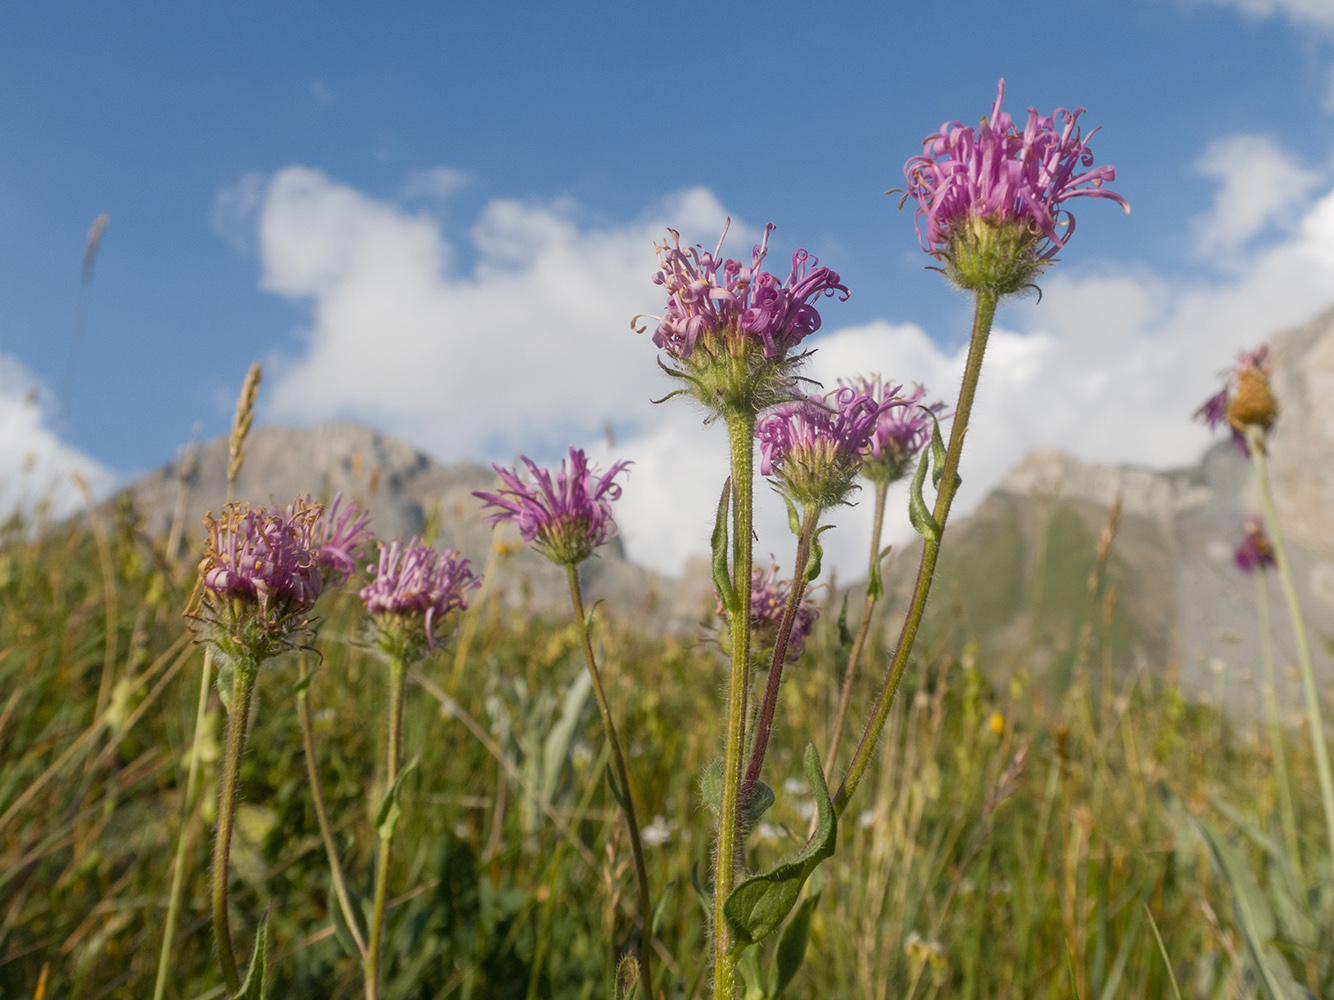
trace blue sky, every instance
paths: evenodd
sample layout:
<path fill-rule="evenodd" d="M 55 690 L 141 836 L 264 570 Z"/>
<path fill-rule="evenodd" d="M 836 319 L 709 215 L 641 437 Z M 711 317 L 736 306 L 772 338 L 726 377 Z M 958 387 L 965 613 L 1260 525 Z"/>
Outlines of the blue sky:
<path fill-rule="evenodd" d="M 0 470 L 9 479 L 28 450 L 83 467 L 101 484 L 170 459 L 198 421 L 206 435 L 224 433 L 244 370 L 257 357 L 271 372 L 263 419 L 297 423 L 358 418 L 407 437 L 443 458 L 507 459 L 520 449 L 551 457 L 565 441 L 595 441 L 611 420 L 652 483 L 690 448 L 718 446 L 681 414 L 663 418 L 678 437 L 665 442 L 658 412 L 635 403 L 651 391 L 652 350 L 628 331 L 628 313 L 653 307 L 651 240 L 675 223 L 689 240 L 713 244 L 724 213 L 743 235 L 776 221 L 774 269 L 800 244 L 842 273 L 853 297 L 824 311 L 830 362 L 891 368 L 892 377 L 942 380 L 967 326 L 966 303 L 923 268 L 910 217 L 885 195 L 924 136 L 949 117 L 972 121 L 989 109 L 998 77 L 1007 78 L 1007 109 L 1085 105 L 1099 162 L 1113 163 L 1134 212 L 1126 218 L 1109 203 L 1076 204 L 1079 231 L 1051 280 L 1050 302 L 1015 306 L 1000 318 L 1015 340 L 999 349 L 995 382 L 1031 399 L 1007 400 L 975 480 L 979 490 L 1031 445 L 1061 446 L 1099 460 L 1186 461 L 1206 439 L 1185 422 L 1194 401 L 1180 400 L 1181 429 L 1158 435 L 1145 421 L 1119 435 L 1107 384 L 1129 376 L 1086 340 L 1128 338 L 1142 366 L 1194 363 L 1187 390 L 1203 389 L 1231 352 L 1327 305 L 1320 208 L 1334 178 L 1334 0 L 1130 0 L 1121 4 L 949 1 L 930 4 L 734 5 L 313 5 L 8 5 L 0 14 L 0 353 L 0 426 L 11 427 Z M 86 327 L 69 376 L 84 235 L 100 211 L 111 215 L 90 292 Z M 1068 399 L 1033 397 L 1032 370 L 1047 378 L 1089 377 Z M 546 352 L 565 385 L 535 387 L 518 358 Z M 1138 401 L 1157 420 L 1175 411 L 1164 386 Z M 687 542 L 642 548 L 647 560 L 670 568 Z M 1265 267 L 1296 288 L 1257 290 Z M 23 402 L 29 384 L 43 387 L 39 408 Z M 634 513 L 647 537 L 655 508 Z M 437 402 L 447 395 L 470 401 L 466 411 Z M 1227 328 L 1201 331 L 1220 313 Z"/>

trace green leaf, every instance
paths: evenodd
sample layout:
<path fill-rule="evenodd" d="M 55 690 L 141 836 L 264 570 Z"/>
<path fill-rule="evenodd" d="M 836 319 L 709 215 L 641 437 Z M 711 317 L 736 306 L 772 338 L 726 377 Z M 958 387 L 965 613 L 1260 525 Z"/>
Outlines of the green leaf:
<path fill-rule="evenodd" d="M 314 673 L 307 673 L 296 681 L 294 688 L 294 693 L 299 696 L 305 695 L 314 677 Z"/>
<path fill-rule="evenodd" d="M 879 601 L 884 595 L 881 566 L 885 558 L 891 550 L 893 546 L 886 546 L 879 554 L 871 568 L 868 586 L 868 595 L 873 602 Z"/>
<path fill-rule="evenodd" d="M 420 758 L 418 754 L 402 769 L 386 793 L 377 811 L 375 825 L 381 839 L 386 840 L 391 837 L 401 814 L 401 808 L 399 801 L 402 786 L 405 780 L 418 766 Z"/>
<path fill-rule="evenodd" d="M 801 533 L 801 524 L 799 515 L 797 510 L 791 499 L 781 492 L 779 494 L 782 498 L 786 506 L 791 533 L 798 538 Z"/>
<path fill-rule="evenodd" d="M 775 794 L 772 788 L 761 781 L 757 781 L 742 815 L 743 829 L 750 830 L 775 802 Z"/>
<path fill-rule="evenodd" d="M 716 758 L 706 766 L 699 779 L 701 800 L 716 816 L 719 812 L 722 792 L 723 758 Z"/>
<path fill-rule="evenodd" d="M 808 943 L 811 920 L 821 894 L 815 893 L 804 900 L 784 929 L 780 937 L 770 969 L 768 997 L 778 998 L 793 979 L 803 963 Z"/>
<path fill-rule="evenodd" d="M 232 996 L 231 1000 L 262 1000 L 265 991 L 267 940 L 268 923 L 272 907 L 266 909 L 256 935 L 255 945 L 247 975 L 238 992 Z"/>
<path fill-rule="evenodd" d="M 731 477 L 724 484 L 719 502 L 715 524 L 711 538 L 712 560 L 712 575 L 715 588 L 724 608 L 730 614 L 734 612 L 736 607 L 736 596 L 728 571 L 728 512 L 731 489 Z"/>
<path fill-rule="evenodd" d="M 946 456 L 946 451 L 940 431 L 939 421 L 934 411 L 927 410 L 932 414 L 933 426 L 931 445 L 933 486 L 938 490 L 943 473 L 943 468 Z M 956 472 L 954 479 L 954 489 L 958 489 L 962 481 L 961 476 Z"/>
<path fill-rule="evenodd" d="M 804 769 L 818 808 L 817 827 L 811 839 L 797 856 L 766 873 L 747 879 L 735 888 L 724 903 L 724 915 L 733 946 L 746 946 L 762 940 L 778 928 L 794 906 L 806 881 L 819 864 L 834 853 L 837 830 L 837 820 L 824 778 L 819 756 L 813 744 L 808 744 L 804 756 Z"/>
<path fill-rule="evenodd" d="M 1204 822 L 1192 817 L 1192 821 L 1207 843 L 1219 870 L 1231 893 L 1236 921 L 1267 996 L 1272 1000 L 1304 1000 L 1309 994 L 1296 982 L 1283 956 L 1272 944 L 1277 930 L 1274 916 L 1251 871 L 1229 843 Z"/>
<path fill-rule="evenodd" d="M 736 968 L 745 983 L 745 989 L 742 995 L 743 1000 L 767 1000 L 767 995 L 764 988 L 765 979 L 760 961 L 760 950 L 756 948 L 748 948 L 741 956 Z"/>
<path fill-rule="evenodd" d="M 937 541 L 940 536 L 940 529 L 923 499 L 923 491 L 929 458 L 927 454 L 923 453 L 910 488 L 909 518 L 913 527 L 921 536 L 929 541 Z"/>
<path fill-rule="evenodd" d="M 621 959 L 617 967 L 615 977 L 615 1000 L 631 1000 L 636 994 L 640 978 L 640 969 L 637 961 L 633 955 L 628 954 Z"/>
<path fill-rule="evenodd" d="M 823 549 L 818 536 L 835 526 L 833 525 L 825 525 L 815 530 L 812 540 L 811 553 L 804 576 L 804 581 L 808 584 L 819 576 L 822 565 Z"/>
<path fill-rule="evenodd" d="M 845 592 L 838 620 L 838 630 L 840 646 L 846 649 L 850 648 L 854 641 L 854 637 L 848 627 L 848 620 L 847 616 L 848 608 L 848 596 Z"/>
<path fill-rule="evenodd" d="M 583 626 L 585 633 L 591 633 L 594 614 L 599 604 L 603 603 L 601 598 L 588 608 L 584 616 L 583 622 Z"/>

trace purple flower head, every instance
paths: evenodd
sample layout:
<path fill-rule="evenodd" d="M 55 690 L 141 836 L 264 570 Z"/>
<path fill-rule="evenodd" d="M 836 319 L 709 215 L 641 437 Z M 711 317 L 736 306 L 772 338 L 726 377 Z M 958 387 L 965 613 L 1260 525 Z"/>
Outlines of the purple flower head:
<path fill-rule="evenodd" d="M 811 299 L 840 292 L 845 300 L 848 292 L 835 271 L 821 266 L 816 258 L 800 248 L 793 254 L 790 273 L 785 282 L 761 269 L 773 223 L 766 225 L 761 243 L 753 248 L 750 266 L 721 256 L 722 243 L 730 223 L 730 218 L 713 254 L 699 246 L 682 250 L 679 234 L 671 230 L 673 241 L 657 247 L 661 267 L 653 281 L 665 287 L 669 299 L 652 341 L 676 359 L 689 358 L 701 340 L 710 352 L 717 355 L 725 349 L 738 356 L 747 353 L 760 346 L 768 359 L 780 358 L 820 327 L 821 319 Z"/>
<path fill-rule="evenodd" d="M 369 525 L 370 515 L 351 503 L 344 506 L 341 491 L 316 523 L 311 536 L 316 561 L 330 583 L 344 584 L 355 570 L 358 561 L 364 557 L 366 546 L 373 538 Z M 306 507 L 314 506 L 313 498 L 308 495 L 305 499 Z M 288 507 L 288 516 L 293 513 L 294 507 Z"/>
<path fill-rule="evenodd" d="M 1194 415 L 1205 422 L 1211 430 L 1226 424 L 1239 451 L 1244 455 L 1249 454 L 1245 433 L 1246 426 L 1253 424 L 1267 431 L 1277 416 L 1277 407 L 1269 382 L 1271 365 L 1268 344 L 1263 344 L 1254 350 L 1238 352 L 1236 365 L 1219 373 L 1224 380 L 1222 388 L 1204 402 Z"/>
<path fill-rule="evenodd" d="M 792 579 L 778 579 L 778 568 L 772 559 L 768 570 L 756 566 L 752 571 L 751 592 L 751 628 L 762 635 L 767 634 L 771 639 L 775 637 L 792 590 Z M 788 648 L 788 659 L 796 659 L 803 653 L 805 640 L 813 630 L 819 611 L 811 599 L 808 587 L 798 607 Z M 728 615 L 719 598 L 716 613 L 726 621 Z"/>
<path fill-rule="evenodd" d="M 1074 216 L 1058 206 L 1074 197 L 1109 198 L 1130 211 L 1124 197 L 1102 186 L 1116 179 L 1113 166 L 1094 167 L 1089 143 L 1098 128 L 1083 136 L 1077 123 L 1084 110 L 1059 108 L 1050 116 L 1043 116 L 1031 107 L 1022 131 L 1001 108 L 1005 85 L 1002 78 L 991 114 L 975 128 L 950 120 L 923 141 L 923 153 L 908 160 L 904 169 L 908 185 L 902 201 L 912 196 L 917 201 L 916 226 L 923 249 L 961 269 L 966 280 L 975 262 L 965 261 L 969 245 L 990 240 L 1003 230 L 1010 230 L 1013 239 L 991 249 L 1005 255 L 1023 254 L 1028 266 L 1012 277 L 1029 279 L 1067 243 L 1075 227 Z M 1008 293 L 1029 282 L 997 290 Z"/>
<path fill-rule="evenodd" d="M 198 621 L 205 637 L 229 661 L 245 658 L 257 664 L 294 646 L 293 636 L 311 634 L 307 617 L 324 586 L 316 539 L 324 507 L 300 499 L 281 512 L 231 503 L 216 520 L 211 514 L 204 519 L 208 537 L 195 598 L 186 614 Z"/>
<path fill-rule="evenodd" d="M 824 397 L 815 396 L 783 404 L 757 422 L 755 433 L 761 444 L 761 473 L 776 478 L 785 494 L 795 503 L 801 505 L 813 504 L 823 509 L 845 502 L 853 480 L 861 465 L 862 455 L 876 429 L 880 415 L 888 409 L 907 405 L 900 399 L 879 400 L 845 385 Z"/>
<path fill-rule="evenodd" d="M 1246 522 L 1246 534 L 1234 552 L 1234 560 L 1239 569 L 1248 574 L 1253 573 L 1257 570 L 1263 571 L 1274 566 L 1276 561 L 1273 548 L 1264 531 L 1261 519 L 1251 515 Z"/>
<path fill-rule="evenodd" d="M 480 585 L 481 579 L 472 573 L 468 559 L 453 550 L 438 551 L 414 537 L 409 543 L 395 540 L 388 545 L 380 541 L 378 565 L 370 568 L 373 578 L 359 593 L 369 613 L 381 619 L 376 642 L 387 652 L 400 655 L 421 653 L 421 639 L 429 649 L 435 649 L 436 627 L 450 612 L 467 608 L 466 592 Z M 415 659 L 416 655 L 404 655 L 403 659 Z"/>
<path fill-rule="evenodd" d="M 878 374 L 869 378 L 858 376 L 850 380 L 839 379 L 840 384 L 885 406 L 878 416 L 875 428 L 863 450 L 862 475 L 872 482 L 890 484 L 904 477 L 911 469 L 912 462 L 930 439 L 933 423 L 944 412 L 945 404 L 939 401 L 926 407 L 920 403 L 926 393 L 925 387 L 917 383 L 911 393 L 901 396 L 902 387 L 882 380 Z M 898 400 L 902 405 L 886 405 Z"/>
<path fill-rule="evenodd" d="M 631 463 L 627 461 L 617 462 L 601 476 L 590 466 L 582 450 L 570 447 L 568 464 L 563 460 L 553 479 L 552 472 L 540 468 L 526 457 L 521 458 L 532 477 L 532 483 L 525 483 L 516 471 L 493 466 L 504 486 L 496 493 L 475 492 L 487 506 L 498 508 L 485 519 L 492 524 L 509 521 L 518 525 L 523 542 L 533 542 L 551 561 L 564 565 L 577 565 L 617 532 L 611 511 L 611 502 L 619 498 L 622 489 L 613 479 Z"/>

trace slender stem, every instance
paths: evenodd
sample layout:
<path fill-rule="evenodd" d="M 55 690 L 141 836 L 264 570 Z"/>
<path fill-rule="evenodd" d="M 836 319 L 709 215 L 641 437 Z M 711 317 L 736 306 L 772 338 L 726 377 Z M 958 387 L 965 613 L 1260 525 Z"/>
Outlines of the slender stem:
<path fill-rule="evenodd" d="M 987 343 L 998 300 L 993 292 L 978 291 L 976 298 L 975 317 L 968 355 L 932 517 L 939 529 L 935 538 L 925 538 L 922 557 L 914 590 L 890 668 L 876 702 L 869 722 L 834 800 L 836 814 L 842 816 L 867 768 L 891 706 L 914 643 L 926 605 L 950 508 L 957 490 L 956 476 Z"/>
<path fill-rule="evenodd" d="M 738 808 L 744 814 L 759 778 L 767 751 L 783 670 L 798 609 L 805 594 L 805 574 L 820 513 L 818 505 L 808 504 L 804 510 L 793 571 L 792 585 L 776 639 L 761 709 L 757 718 L 751 742 L 751 752 L 738 799 Z"/>
<path fill-rule="evenodd" d="M 333 837 L 320 782 L 308 698 L 309 684 L 300 689 L 297 696 L 299 718 L 307 767 L 307 771 L 318 824 L 328 860 L 336 896 L 346 924 L 361 957 L 365 960 L 369 951 L 360 928 L 360 923 L 353 908 Z M 305 680 L 307 676 L 303 659 L 300 679 Z"/>
<path fill-rule="evenodd" d="M 1263 693 L 1279 792 L 1280 817 L 1292 869 L 1298 883 L 1304 890 L 1305 882 L 1302 871 L 1294 807 L 1287 771 L 1282 728 L 1277 705 L 1274 662 L 1272 648 L 1267 581 L 1263 568 L 1258 568 L 1255 574 L 1264 681 Z"/>
<path fill-rule="evenodd" d="M 836 761 L 836 755 L 844 727 L 855 673 L 868 636 L 873 610 L 879 596 L 872 590 L 870 582 L 876 576 L 881 558 L 880 545 L 889 482 L 885 480 L 876 483 L 867 591 L 859 627 L 851 649 L 841 689 L 835 721 L 825 761 L 826 781 L 831 780 Z"/>
<path fill-rule="evenodd" d="M 380 850 L 376 868 L 372 915 L 364 964 L 366 1000 L 375 1000 L 378 996 L 383 920 L 386 903 L 393 833 L 392 826 L 380 831 Z M 389 712 L 386 757 L 386 794 L 390 793 L 398 777 L 402 722 L 402 711 L 406 672 L 406 665 L 400 656 L 390 656 Z"/>
<path fill-rule="evenodd" d="M 241 983 L 232 946 L 228 910 L 228 884 L 231 837 L 240 784 L 239 774 L 246 738 L 257 664 L 246 661 L 237 661 L 234 668 L 234 680 L 229 708 L 212 875 L 212 903 L 215 937 L 225 982 L 230 993 L 240 990 Z"/>
<path fill-rule="evenodd" d="M 1315 678 L 1303 614 L 1298 600 L 1291 568 L 1279 526 L 1268 470 L 1263 434 L 1259 427 L 1247 427 L 1246 437 L 1250 453 L 1254 461 L 1262 494 L 1267 524 L 1292 625 L 1307 706 L 1307 715 L 1316 764 L 1332 858 L 1334 858 L 1334 778 L 1331 773 L 1318 690 Z"/>
<path fill-rule="evenodd" d="M 749 681 L 754 467 L 753 462 L 755 416 L 739 413 L 728 418 L 733 494 L 733 554 L 732 577 L 736 605 L 730 617 L 730 663 L 723 774 L 712 902 L 712 920 L 715 1000 L 732 1000 L 735 994 L 737 957 L 729 946 L 723 907 L 733 887 L 739 859 L 738 805 L 745 745 L 746 704 Z"/>
<path fill-rule="evenodd" d="M 639 906 L 642 924 L 639 946 L 639 956 L 641 992 L 645 1000 L 652 1000 L 651 956 L 652 908 L 648 877 L 634 801 L 634 791 L 596 662 L 586 621 L 577 569 L 572 563 L 566 567 L 574 612 L 583 650 L 616 770 L 629 836 L 635 871 Z"/>
<path fill-rule="evenodd" d="M 213 648 L 207 647 L 204 655 L 199 695 L 184 799 L 182 804 L 181 827 L 178 837 L 168 908 L 166 916 L 153 1000 L 163 1000 L 171 962 L 172 945 L 184 886 L 184 877 L 188 845 L 192 837 L 199 781 L 200 737 L 205 720 L 212 677 Z"/>

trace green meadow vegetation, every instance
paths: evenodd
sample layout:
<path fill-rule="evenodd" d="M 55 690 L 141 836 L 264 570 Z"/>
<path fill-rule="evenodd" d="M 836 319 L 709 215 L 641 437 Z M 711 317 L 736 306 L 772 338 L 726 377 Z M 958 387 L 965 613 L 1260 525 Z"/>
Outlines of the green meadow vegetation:
<path fill-rule="evenodd" d="M 1242 997 L 1266 995 L 1250 950 L 1256 933 L 1317 996 L 1328 987 L 1330 924 L 1319 922 L 1320 889 L 1303 906 L 1285 894 L 1273 751 L 1252 720 L 1230 719 L 1185 699 L 1160 664 L 1133 670 L 1100 611 L 1117 563 L 1089 536 L 1053 524 L 1051 537 L 1079 539 L 1056 560 L 1061 577 L 1097 578 L 1067 619 L 1071 682 L 1057 693 L 1026 684 L 1022 664 L 980 663 L 971 602 L 999 599 L 983 586 L 945 589 L 914 656 L 867 778 L 871 792 L 841 823 L 837 853 L 813 875 L 795 930 L 752 950 L 773 986 L 807 930 L 805 961 L 782 993 L 785 997 L 982 998 Z M 195 804 L 184 800 L 203 654 L 182 616 L 196 579 L 191 555 L 175 558 L 141 532 L 126 504 L 56 524 L 14 516 L 0 535 L 0 996 L 7 998 L 142 998 L 152 993 L 179 831 L 190 830 L 169 998 L 222 996 L 212 945 L 207 880 L 225 713 L 212 692 L 201 737 L 203 788 Z M 572 620 L 538 618 L 480 591 L 449 644 L 418 666 L 409 681 L 403 745 L 420 758 L 403 788 L 386 923 L 383 996 L 393 998 L 604 997 L 615 958 L 633 950 L 635 899 L 624 823 L 605 779 L 608 756 Z M 270 997 L 351 998 L 361 994 L 361 967 L 335 903 L 315 813 L 298 719 L 298 680 L 304 670 L 323 794 L 356 906 L 369 906 L 386 668 L 365 646 L 363 609 L 350 586 L 322 597 L 316 651 L 286 653 L 261 671 L 233 847 L 233 929 L 243 954 L 269 905 Z M 652 885 L 659 992 L 669 998 L 705 996 L 709 977 L 705 875 L 714 819 L 700 801 L 699 775 L 717 755 L 726 661 L 706 630 L 696 640 L 648 635 L 598 609 L 593 638 L 637 783 Z M 747 841 L 747 867 L 759 871 L 796 852 L 806 840 L 814 806 L 801 771 L 801 746 L 828 741 L 848 647 L 838 596 L 831 594 L 801 659 L 791 666 L 768 767 L 778 800 Z M 1328 884 L 1327 851 L 1309 742 L 1293 730 L 1284 745 L 1310 884 Z M 873 695 L 870 668 L 853 697 L 853 726 Z M 866 663 L 883 664 L 886 628 L 873 628 Z M 491 567 L 512 557 L 498 544 Z"/>

